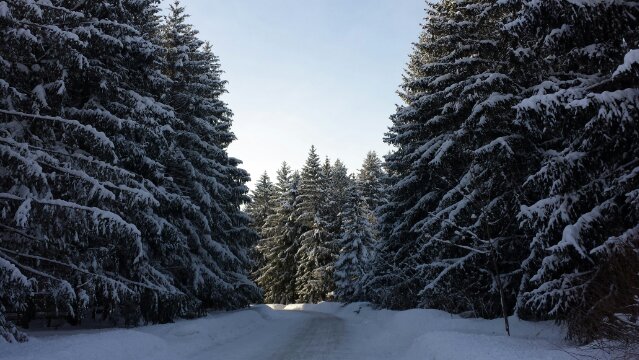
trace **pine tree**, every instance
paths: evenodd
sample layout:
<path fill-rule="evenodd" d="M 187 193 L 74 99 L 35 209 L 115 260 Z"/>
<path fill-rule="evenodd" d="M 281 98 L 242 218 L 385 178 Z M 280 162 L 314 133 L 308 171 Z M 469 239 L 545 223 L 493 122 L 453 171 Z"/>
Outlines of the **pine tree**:
<path fill-rule="evenodd" d="M 261 232 L 268 216 L 274 212 L 275 198 L 276 195 L 274 186 L 266 172 L 261 175 L 261 176 L 256 183 L 255 188 L 251 195 L 251 202 L 247 207 L 247 212 L 252 219 L 252 225 L 259 232 Z"/>
<path fill-rule="evenodd" d="M 365 158 L 355 180 L 362 197 L 366 204 L 366 209 L 365 213 L 368 214 L 369 231 L 371 232 L 371 238 L 370 243 L 367 248 L 368 256 L 368 265 L 366 274 L 360 281 L 365 300 L 370 300 L 373 293 L 375 293 L 375 289 L 370 288 L 371 284 L 369 283 L 373 278 L 373 265 L 378 252 L 383 244 L 381 233 L 381 225 L 379 219 L 378 212 L 382 207 L 388 203 L 387 184 L 388 177 L 383 168 L 383 162 L 374 151 L 369 151 Z"/>
<path fill-rule="evenodd" d="M 314 146 L 312 146 L 300 176 L 299 195 L 295 216 L 301 230 L 299 241 L 300 245 L 296 255 L 296 260 L 298 265 L 296 279 L 298 302 L 316 302 L 328 299 L 329 293 L 333 292 L 333 267 L 335 259 L 334 245 L 331 241 L 330 225 L 327 221 L 326 212 L 328 207 L 326 181 L 330 173 L 325 165 L 324 172 Z"/>
<path fill-rule="evenodd" d="M 36 24 L 33 29 L 24 29 L 25 37 L 18 35 L 18 29 L 25 27 L 25 23 L 40 24 L 56 16 L 51 13 L 44 13 L 41 7 L 23 2 L 17 2 L 9 4 L 3 1 L 0 5 L 0 172 L 0 183 L 3 193 L 1 203 L 0 248 L 0 338 L 9 342 L 26 340 L 26 336 L 17 330 L 14 324 L 5 319 L 5 310 L 22 311 L 28 307 L 28 296 L 34 286 L 27 270 L 16 266 L 16 259 L 8 259 L 7 250 L 18 250 L 11 243 L 22 239 L 14 239 L 13 233 L 20 230 L 12 219 L 14 213 L 9 213 L 11 204 L 5 197 L 11 193 L 17 183 L 31 184 L 32 192 L 48 193 L 48 185 L 26 142 L 29 137 L 19 134 L 29 127 L 19 118 L 9 115 L 14 113 L 26 115 L 42 106 L 42 97 L 45 85 L 52 88 L 56 83 L 63 84 L 61 72 L 48 67 L 43 69 L 29 67 L 35 62 L 33 58 L 39 55 L 37 51 L 49 34 L 45 32 L 40 32 Z M 57 46 L 67 48 L 73 45 L 62 40 Z M 39 77 L 27 76 L 27 74 L 37 74 Z M 21 192 L 30 191 L 29 186 Z"/>
<path fill-rule="evenodd" d="M 79 2 L 65 8 L 66 2 L 18 1 L 0 2 L 1 59 L 0 64 L 0 187 L 1 218 L 0 269 L 0 320 L 4 339 L 22 339 L 1 314 L 5 311 L 19 311 L 26 325 L 34 311 L 55 312 L 76 323 L 92 308 L 102 308 L 103 316 L 122 317 L 128 325 L 136 325 L 140 319 L 162 323 L 182 314 L 198 312 L 202 303 L 191 290 L 198 283 L 183 281 L 191 274 L 183 276 L 172 265 L 192 265 L 202 261 L 220 274 L 228 286 L 206 289 L 220 300 L 217 307 L 238 307 L 257 297 L 257 289 L 245 276 L 250 260 L 245 252 L 255 238 L 239 205 L 246 201 L 248 175 L 238 167 L 239 163 L 224 152 L 233 137 L 230 131 L 230 111 L 217 99 L 223 90 L 217 60 L 206 46 L 197 56 L 205 71 L 199 91 L 183 88 L 192 95 L 206 93 L 188 118 L 159 99 L 171 92 L 171 86 L 179 84 L 161 73 L 166 69 L 160 38 L 158 2 L 154 0 Z M 185 130 L 185 122 L 207 112 L 211 123 L 207 129 L 190 124 L 192 133 L 209 136 L 218 166 L 197 163 L 212 172 L 218 209 L 202 217 L 200 205 L 207 202 L 203 193 L 178 177 L 171 167 L 179 159 L 191 159 L 176 144 Z M 194 242 L 213 239 L 202 253 Z"/>
<path fill-rule="evenodd" d="M 228 171 L 228 176 L 224 178 L 230 191 L 224 199 L 225 210 L 230 220 L 227 227 L 222 229 L 223 238 L 238 261 L 233 261 L 233 266 L 229 268 L 228 272 L 232 281 L 233 287 L 229 297 L 224 307 L 229 309 L 248 306 L 252 303 L 261 301 L 261 291 L 249 277 L 250 269 L 254 267 L 254 261 L 251 257 L 251 251 L 254 247 L 258 239 L 258 235 L 250 225 L 251 219 L 242 209 L 242 205 L 250 203 L 250 198 L 248 194 L 249 190 L 246 184 L 251 180 L 248 172 L 240 167 L 242 162 L 235 158 L 229 157 L 226 164 Z"/>
<path fill-rule="evenodd" d="M 639 201 L 638 150 L 639 66 L 637 62 L 639 51 L 639 3 L 634 1 L 571 2 L 549 0 L 537 2 L 524 1 L 522 9 L 507 27 L 517 35 L 515 47 L 526 73 L 536 75 L 528 78 L 527 97 L 517 105 L 517 119 L 528 131 L 527 136 L 535 140 L 543 157 L 542 163 L 528 178 L 525 185 L 534 195 L 522 207 L 520 218 L 531 239 L 530 254 L 523 264 L 524 274 L 518 306 L 519 315 L 528 318 L 550 318 L 568 322 L 569 337 L 586 342 L 598 337 L 627 337 L 631 332 L 637 336 L 637 323 L 631 331 L 633 321 L 639 314 L 639 272 L 637 255 L 639 251 Z"/>
<path fill-rule="evenodd" d="M 337 244 L 342 232 L 342 219 L 340 214 L 349 199 L 349 195 L 348 191 L 352 181 L 348 174 L 348 169 L 338 158 L 331 167 L 331 173 L 326 185 L 327 193 L 327 207 L 325 211 L 325 216 L 326 220 L 329 225 L 329 229 L 331 241 Z"/>
<path fill-rule="evenodd" d="M 278 195 L 275 190 L 275 186 L 271 181 L 267 173 L 265 171 L 256 183 L 256 188 L 252 191 L 251 198 L 251 202 L 246 206 L 246 211 L 251 219 L 251 227 L 257 232 L 260 239 L 264 238 L 264 227 L 267 217 L 276 211 L 275 207 Z M 254 247 L 250 257 L 254 260 L 254 273 L 264 266 L 264 259 L 257 247 Z M 260 242 L 258 241 L 256 245 Z"/>
<path fill-rule="evenodd" d="M 345 204 L 348 200 L 348 189 L 352 182 L 352 178 L 348 174 L 348 170 L 344 164 L 340 159 L 336 159 L 332 166 L 331 183 L 331 187 L 333 188 L 331 196 L 334 198 L 338 205 Z"/>
<path fill-rule="evenodd" d="M 374 151 L 367 152 L 367 154 L 361 168 L 358 173 L 357 180 L 362 191 L 362 195 L 366 202 L 369 209 L 374 211 L 386 203 L 385 185 L 384 182 L 385 175 L 383 169 L 383 165 L 381 160 Z"/>
<path fill-rule="evenodd" d="M 324 194 L 325 196 L 320 206 L 319 213 L 328 226 L 327 229 L 329 233 L 329 238 L 332 238 L 334 234 L 332 226 L 335 222 L 335 219 L 339 210 L 335 211 L 331 206 L 332 199 L 334 170 L 330 160 L 327 156 L 322 166 L 321 165 L 320 179 L 318 187 Z"/>
<path fill-rule="evenodd" d="M 247 200 L 245 183 L 248 179 L 248 174 L 238 168 L 239 162 L 229 157 L 225 149 L 234 137 L 229 128 L 231 112 L 219 98 L 224 91 L 225 82 L 220 79 L 219 63 L 208 45 L 197 38 L 198 32 L 185 22 L 188 18 L 178 0 L 170 6 L 170 12 L 163 27 L 162 36 L 166 57 L 164 70 L 171 83 L 162 98 L 172 107 L 177 118 L 170 138 L 171 144 L 165 162 L 176 192 L 182 195 L 190 206 L 176 204 L 167 215 L 183 243 L 187 244 L 188 252 L 171 258 L 172 264 L 167 264 L 168 268 L 177 269 L 175 275 L 187 292 L 197 294 L 207 307 L 228 308 L 245 305 L 256 298 L 257 288 L 245 277 L 250 261 L 246 252 L 257 235 L 248 227 L 248 217 L 239 210 L 239 206 Z M 240 296 L 238 287 L 247 290 L 246 294 Z"/>
<path fill-rule="evenodd" d="M 366 278 L 370 272 L 371 258 L 371 249 L 376 241 L 374 227 L 370 220 L 373 216 L 358 182 L 353 178 L 347 190 L 348 198 L 344 204 L 340 215 L 342 227 L 341 236 L 338 240 L 339 256 L 336 261 L 334 273 L 335 277 L 335 296 L 337 300 L 343 302 L 364 301 L 366 297 L 364 286 L 367 280 Z"/>
<path fill-rule="evenodd" d="M 401 308 L 420 306 L 439 308 L 452 312 L 467 312 L 486 317 L 504 316 L 511 312 L 515 299 L 519 261 L 524 255 L 521 250 L 523 241 L 515 218 L 520 190 L 518 185 L 533 161 L 527 159 L 529 145 L 512 123 L 518 88 L 511 76 L 509 63 L 503 57 L 506 46 L 501 28 L 502 16 L 510 11 L 508 4 L 489 1 L 444 1 L 431 5 L 423 32 L 412 56 L 403 87 L 402 96 L 406 103 L 392 118 L 393 125 L 386 141 L 399 149 L 386 158 L 392 182 L 391 202 L 381 208 L 382 226 L 388 240 L 383 244 L 377 263 L 373 286 L 379 288 L 376 297 L 384 305 Z"/>
<path fill-rule="evenodd" d="M 3 338 L 6 342 L 26 341 L 26 336 L 21 332 L 17 330 L 16 326 L 12 323 L 8 322 L 4 315 L 6 310 L 5 303 L 11 305 L 16 310 L 22 310 L 26 307 L 27 299 L 29 295 L 29 291 L 33 286 L 30 280 L 13 264 L 4 258 L 0 258 L 0 338 Z"/>
<path fill-rule="evenodd" d="M 161 300 L 169 318 L 179 311 L 173 304 L 185 296 L 173 286 L 170 277 L 150 261 L 148 241 L 156 233 L 158 198 L 166 194 L 161 185 L 164 179 L 157 159 L 164 143 L 162 126 L 171 121 L 169 109 L 143 94 L 155 68 L 150 61 L 158 48 L 141 36 L 135 21 L 157 11 L 154 2 L 147 1 L 83 4 L 74 10 L 44 2 L 18 1 L 3 6 L 2 17 L 10 26 L 2 27 L 3 46 L 9 47 L 2 54 L 2 102 L 0 106 L 2 134 L 2 188 L 7 190 L 0 197 L 3 204 L 1 257 L 35 280 L 30 290 L 38 295 L 27 299 L 27 305 L 6 304 L 13 310 L 32 309 L 66 314 L 74 323 L 80 320 L 88 306 L 103 306 L 106 313 L 121 314 L 130 322 L 136 323 L 142 313 L 159 313 L 158 303 L 141 305 L 140 299 L 146 292 Z M 132 311 L 125 311 L 128 303 L 135 304 Z M 22 36 L 14 28 L 26 28 Z M 30 311 L 22 316 L 28 321 Z"/>
<path fill-rule="evenodd" d="M 258 272 L 259 276 L 257 282 L 264 291 L 264 300 L 268 303 L 274 303 L 287 304 L 295 302 L 297 298 L 296 291 L 296 255 L 298 250 L 300 230 L 294 215 L 298 204 L 298 191 L 300 179 L 299 174 L 295 173 L 291 174 L 291 168 L 284 162 L 277 174 L 276 195 L 277 196 L 275 209 L 266 219 L 263 228 L 263 237 L 258 244 L 257 248 L 264 258 L 264 263 Z"/>

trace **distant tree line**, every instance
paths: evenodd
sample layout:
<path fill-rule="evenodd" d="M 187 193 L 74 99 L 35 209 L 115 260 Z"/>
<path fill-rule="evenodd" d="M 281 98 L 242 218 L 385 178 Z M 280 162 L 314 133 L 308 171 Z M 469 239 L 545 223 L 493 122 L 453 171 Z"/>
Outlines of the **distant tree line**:
<path fill-rule="evenodd" d="M 379 241 L 377 222 L 374 210 L 384 202 L 384 174 L 381 161 L 373 151 L 368 153 L 357 175 L 351 174 L 339 159 L 332 164 L 328 158 L 323 163 L 312 146 L 302 172 L 294 171 L 284 162 L 278 172 L 275 185 L 265 172 L 259 179 L 252 194 L 252 200 L 247 209 L 261 238 L 257 245 L 259 267 L 256 272 L 256 281 L 263 289 L 265 302 L 278 303 L 315 302 L 329 300 L 349 302 L 367 300 L 364 286 L 371 272 L 372 261 Z"/>
<path fill-rule="evenodd" d="M 176 0 L 165 18 L 161 18 L 157 0 L 58 1 L 13 0 L 0 2 L 0 341 L 26 340 L 4 314 L 16 314 L 23 327 L 37 314 L 65 317 L 74 325 L 88 315 L 134 326 L 141 322 L 167 322 L 179 316 L 198 316 L 208 308 L 227 309 L 242 307 L 260 299 L 260 289 L 248 278 L 252 262 L 247 254 L 257 237 L 240 206 L 248 201 L 248 174 L 239 167 L 240 161 L 228 155 L 227 148 L 234 139 L 230 110 L 219 98 L 225 91 L 218 59 L 187 22 L 184 10 Z"/>

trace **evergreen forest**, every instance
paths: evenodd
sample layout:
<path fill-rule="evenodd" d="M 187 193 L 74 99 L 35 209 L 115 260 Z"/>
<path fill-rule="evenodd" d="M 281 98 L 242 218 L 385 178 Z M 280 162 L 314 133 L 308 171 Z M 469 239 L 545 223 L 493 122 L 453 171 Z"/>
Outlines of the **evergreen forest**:
<path fill-rule="evenodd" d="M 387 154 L 366 153 L 359 168 L 349 170 L 341 160 L 325 157 L 310 143 L 305 163 L 298 170 L 283 161 L 277 173 L 249 174 L 228 149 L 235 140 L 232 111 L 224 101 L 227 85 L 214 45 L 203 40 L 179 0 L 163 11 L 159 0 L 0 0 L 0 342 L 26 342 L 25 330 L 35 318 L 63 318 L 72 326 L 88 320 L 135 326 L 205 316 L 208 311 L 241 309 L 257 303 L 369 302 L 382 309 L 436 309 L 471 318 L 504 319 L 507 333 L 512 314 L 526 321 L 552 320 L 566 327 L 568 339 L 585 344 L 598 339 L 639 340 L 639 1 L 631 0 L 444 0 L 427 2 L 422 29 L 406 64 L 398 93 L 401 101 L 380 138 L 393 149 Z"/>

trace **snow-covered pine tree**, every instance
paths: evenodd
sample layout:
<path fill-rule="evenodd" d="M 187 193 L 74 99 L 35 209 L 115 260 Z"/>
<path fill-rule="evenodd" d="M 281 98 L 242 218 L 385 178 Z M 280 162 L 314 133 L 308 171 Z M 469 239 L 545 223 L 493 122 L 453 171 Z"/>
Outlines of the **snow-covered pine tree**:
<path fill-rule="evenodd" d="M 401 94 L 406 104 L 398 109 L 386 141 L 399 148 L 386 159 L 392 182 L 390 203 L 382 208 L 381 214 L 387 240 L 381 249 L 372 286 L 379 288 L 376 300 L 387 306 L 403 308 L 417 306 L 440 308 L 452 312 L 469 312 L 476 316 L 496 317 L 509 313 L 514 305 L 519 260 L 525 256 L 515 216 L 518 208 L 519 184 L 530 166 L 526 141 L 512 124 L 514 112 L 511 108 L 517 98 L 518 88 L 511 78 L 509 63 L 503 55 L 506 48 L 500 25 L 510 6 L 502 2 L 486 1 L 444 1 L 430 5 L 423 32 L 411 58 Z"/>
<path fill-rule="evenodd" d="M 337 159 L 331 167 L 330 179 L 326 180 L 327 198 L 327 206 L 325 212 L 324 210 L 326 220 L 329 226 L 331 241 L 337 243 L 341 235 L 341 219 L 340 214 L 349 198 L 348 191 L 352 181 L 348 174 L 348 170 L 341 160 Z M 333 248 L 336 250 L 339 248 L 337 245 Z"/>
<path fill-rule="evenodd" d="M 363 196 L 370 210 L 374 211 L 386 202 L 386 192 L 384 180 L 385 178 L 382 161 L 374 151 L 369 151 L 367 154 L 357 175 L 357 180 Z"/>
<path fill-rule="evenodd" d="M 5 304 L 10 306 L 15 310 L 24 310 L 27 306 L 27 299 L 30 294 L 30 291 L 33 285 L 29 279 L 13 264 L 0 256 L 0 338 L 8 342 L 13 342 L 17 341 L 21 342 L 27 340 L 25 335 L 16 328 L 15 324 L 9 322 L 5 317 Z"/>
<path fill-rule="evenodd" d="M 276 198 L 277 195 L 275 186 L 271 181 L 267 173 L 265 171 L 257 181 L 254 189 L 251 194 L 251 203 L 247 205 L 246 210 L 252 220 L 253 227 L 260 233 L 261 233 L 266 220 L 275 210 Z"/>
<path fill-rule="evenodd" d="M 187 292 L 196 294 L 208 307 L 229 308 L 246 305 L 254 297 L 250 293 L 256 293 L 255 286 L 245 278 L 249 262 L 245 251 L 255 234 L 247 226 L 247 219 L 239 210 L 239 205 L 246 200 L 246 190 L 244 185 L 248 177 L 226 153 L 226 148 L 233 137 L 229 127 L 231 112 L 219 98 L 224 91 L 225 82 L 220 79 L 219 62 L 205 43 L 198 39 L 196 30 L 186 22 L 188 16 L 178 0 L 171 4 L 162 33 L 162 42 L 166 55 L 164 72 L 171 82 L 162 97 L 172 107 L 177 118 L 170 135 L 170 150 L 163 161 L 167 164 L 167 173 L 173 181 L 172 189 L 181 195 L 167 213 L 176 233 L 188 247 L 188 252 L 167 256 L 173 263 L 168 265 Z M 247 289 L 247 295 L 238 295 L 238 286 Z"/>
<path fill-rule="evenodd" d="M 352 180 L 348 173 L 348 170 L 344 164 L 340 159 L 336 159 L 332 166 L 331 181 L 330 186 L 333 188 L 331 196 L 334 198 L 338 205 L 345 204 L 348 200 L 348 189 L 351 184 Z"/>
<path fill-rule="evenodd" d="M 327 156 L 325 159 L 323 164 L 321 168 L 321 181 L 325 184 L 323 185 L 327 185 L 330 183 L 332 176 L 333 169 L 331 163 L 330 158 Z"/>
<path fill-rule="evenodd" d="M 220 237 L 229 248 L 234 257 L 226 269 L 227 276 L 233 286 L 225 296 L 224 308 L 233 308 L 244 307 L 261 300 L 261 291 L 250 277 L 250 271 L 254 266 L 255 262 L 251 257 L 251 252 L 259 238 L 257 233 L 251 226 L 251 218 L 241 209 L 242 205 L 250 203 L 249 190 L 246 185 L 250 180 L 250 176 L 247 171 L 241 168 L 242 161 L 232 157 L 228 157 L 224 164 L 226 168 L 226 176 L 221 178 L 220 183 L 229 190 L 222 199 L 224 213 L 230 221 L 226 222 L 226 226 L 220 229 L 221 233 Z M 230 126 L 230 122 L 220 127 Z M 229 134 L 232 135 L 229 127 Z"/>
<path fill-rule="evenodd" d="M 31 91 L 37 85 L 25 75 L 30 72 L 28 58 L 35 56 L 32 49 L 41 44 L 42 39 L 36 37 L 27 30 L 23 30 L 24 36 L 18 34 L 19 29 L 24 29 L 23 22 L 33 23 L 42 22 L 44 15 L 40 11 L 40 17 L 29 15 L 28 3 L 17 3 L 9 5 L 5 2 L 0 2 L 0 112 L 0 157 L 0 188 L 5 193 L 11 184 L 7 179 L 20 174 L 20 170 L 26 175 L 33 166 L 33 160 L 21 154 L 19 147 L 21 139 L 15 139 L 6 127 L 21 129 L 20 123 L 12 127 L 6 112 L 30 112 L 35 103 Z M 15 325 L 4 318 L 7 307 L 14 311 L 26 310 L 28 303 L 28 297 L 34 285 L 28 277 L 29 273 L 16 266 L 14 262 L 7 259 L 7 254 L 3 251 L 0 255 L 0 341 L 25 341 L 26 337 L 16 329 Z M 8 220 L 8 205 L 5 199 L 2 203 L 2 221 L 0 246 L 5 249 L 10 247 L 11 236 L 7 232 L 17 231 Z M 8 170 L 9 163 L 22 159 L 22 163 L 15 164 L 22 169 Z M 60 77 L 59 73 L 51 72 L 51 77 L 46 83 L 51 83 Z M 30 178 L 35 185 L 39 179 L 37 174 L 25 178 Z M 41 10 L 35 6 L 31 9 Z M 18 69 L 19 63 L 23 65 Z M 66 45 L 61 41 L 61 46 Z"/>
<path fill-rule="evenodd" d="M 374 224 L 369 221 L 374 217 L 368 206 L 367 200 L 363 195 L 363 190 L 353 177 L 350 182 L 347 191 L 348 197 L 342 208 L 341 217 L 341 235 L 338 241 L 339 254 L 335 264 L 334 274 L 335 280 L 335 299 L 342 302 L 364 301 L 366 297 L 365 290 L 366 277 L 370 274 L 371 256 L 371 249 L 376 241 Z"/>
<path fill-rule="evenodd" d="M 383 162 L 374 151 L 369 151 L 366 156 L 356 176 L 355 180 L 368 209 L 370 228 L 372 239 L 368 247 L 368 265 L 367 272 L 361 281 L 363 287 L 362 291 L 366 300 L 370 300 L 373 291 L 369 288 L 370 282 L 373 278 L 373 265 L 375 262 L 375 257 L 383 243 L 381 236 L 381 226 L 377 212 L 388 202 L 387 185 L 388 178 L 383 168 Z"/>
<path fill-rule="evenodd" d="M 264 232 L 263 228 L 266 221 L 267 217 L 276 211 L 275 206 L 277 202 L 278 195 L 275 187 L 267 173 L 265 171 L 257 181 L 255 187 L 250 196 L 252 201 L 246 207 L 246 211 L 251 219 L 251 227 L 257 232 L 260 239 L 264 239 Z M 254 262 L 254 269 L 258 270 L 264 266 L 264 259 L 259 251 L 255 246 L 250 254 Z"/>
<path fill-rule="evenodd" d="M 196 132 L 220 150 L 213 150 L 218 167 L 210 167 L 215 173 L 215 216 L 203 214 L 199 204 L 207 200 L 200 188 L 182 188 L 170 165 L 187 156 L 176 144 L 185 129 L 184 119 L 158 99 L 170 92 L 169 84 L 177 84 L 160 72 L 165 69 L 159 38 L 157 1 L 111 1 L 74 3 L 71 10 L 62 2 L 36 2 L 24 0 L 1 4 L 3 48 L 0 72 L 2 81 L 0 106 L 2 189 L 8 189 L 2 196 L 3 239 L 0 257 L 35 281 L 28 281 L 39 295 L 11 304 L 2 303 L 11 311 L 22 311 L 25 322 L 33 311 L 55 312 L 77 322 L 88 307 L 101 308 L 104 316 L 124 315 L 129 324 L 136 324 L 141 316 L 148 321 L 167 321 L 181 313 L 197 311 L 201 303 L 191 289 L 199 283 L 184 280 L 172 265 L 207 267 L 222 275 L 223 286 L 206 290 L 217 299 L 204 304 L 220 307 L 238 307 L 256 298 L 258 289 L 245 276 L 250 261 L 246 252 L 255 237 L 240 206 L 246 200 L 248 175 L 238 167 L 239 161 L 229 157 L 224 150 L 232 140 L 230 112 L 217 98 L 224 91 L 217 60 L 206 44 L 197 56 L 204 71 L 198 95 L 202 102 L 192 110 L 200 114 L 208 109 L 210 125 L 193 126 Z M 192 245 L 201 239 L 207 248 Z M 3 295 L 18 290 L 3 288 Z M 188 278 L 198 280 L 196 271 Z"/>
<path fill-rule="evenodd" d="M 300 228 L 294 215 L 298 204 L 298 190 L 300 178 L 298 173 L 291 174 L 291 168 L 284 162 L 277 173 L 277 182 L 275 186 L 276 198 L 274 210 L 266 219 L 263 228 L 263 237 L 258 244 L 257 248 L 264 258 L 263 266 L 259 269 L 257 281 L 264 291 L 264 302 L 271 303 L 289 304 L 296 301 L 296 274 L 297 268 L 296 259 L 299 243 Z"/>
<path fill-rule="evenodd" d="M 176 282 L 169 269 L 167 259 L 187 256 L 188 245 L 176 230 L 176 223 L 171 212 L 178 208 L 185 212 L 195 213 L 195 205 L 180 194 L 167 170 L 167 159 L 172 157 L 171 139 L 179 122 L 171 108 L 158 100 L 170 81 L 163 74 L 163 49 L 157 41 L 159 32 L 159 1 L 154 0 L 132 1 L 83 2 L 76 8 L 92 21 L 80 23 L 78 31 L 87 43 L 86 54 L 90 65 L 85 72 L 70 77 L 78 91 L 65 108 L 66 113 L 103 131 L 115 141 L 118 158 L 118 165 L 143 178 L 150 194 L 157 202 L 154 212 L 125 211 L 121 216 L 133 223 L 140 229 L 150 262 L 158 270 L 156 274 L 163 277 L 174 286 Z M 191 294 L 185 294 L 183 285 L 181 290 L 173 290 L 181 299 L 157 293 L 145 293 L 140 301 L 143 315 L 146 321 L 163 322 L 170 321 L 176 314 L 193 311 L 198 308 L 197 300 Z M 86 78 L 98 83 L 94 87 Z"/>
<path fill-rule="evenodd" d="M 522 206 L 520 217 L 531 238 L 530 255 L 523 264 L 524 275 L 517 312 L 523 317 L 558 319 L 567 322 L 570 336 L 583 342 L 600 336 L 617 337 L 638 336 L 636 319 L 639 314 L 639 200 L 639 123 L 639 2 L 610 0 L 577 2 L 553 0 L 524 1 L 522 9 L 507 27 L 517 35 L 516 50 L 529 78 L 529 96 L 519 103 L 517 121 L 527 128 L 529 137 L 535 140 L 543 157 L 542 165 L 526 180 L 526 186 L 537 191 L 537 195 Z"/>
<path fill-rule="evenodd" d="M 313 145 L 300 175 L 298 203 L 295 213 L 295 218 L 301 229 L 301 234 L 299 240 L 299 248 L 296 255 L 297 268 L 296 283 L 298 302 L 316 302 L 328 299 L 334 287 L 333 274 L 333 269 L 336 253 L 333 248 L 335 244 L 331 240 L 330 225 L 327 220 L 328 196 L 326 182 L 328 178 L 325 166 L 323 171 L 320 160 Z"/>
<path fill-rule="evenodd" d="M 252 228 L 250 217 L 241 207 L 250 203 L 249 189 L 247 185 L 251 179 L 249 173 L 241 167 L 242 161 L 228 154 L 228 147 L 236 138 L 231 128 L 232 124 L 232 111 L 218 98 L 226 91 L 225 87 L 226 81 L 221 80 L 221 71 L 218 57 L 213 54 L 211 45 L 207 41 L 202 48 L 210 65 L 210 74 L 217 79 L 218 86 L 209 86 L 208 89 L 217 106 L 215 129 L 213 136 L 214 142 L 219 148 L 224 150 L 224 156 L 219 160 L 225 170 L 222 176 L 218 180 L 221 186 L 219 191 L 222 195 L 220 199 L 225 216 L 220 217 L 225 220 L 219 230 L 220 238 L 224 240 L 235 257 L 227 271 L 234 288 L 227 301 L 226 308 L 235 308 L 248 305 L 261 300 L 261 289 L 249 278 L 250 270 L 255 265 L 250 253 L 259 238 L 256 231 Z M 224 187 L 228 191 L 221 191 Z"/>
<path fill-rule="evenodd" d="M 157 185 L 162 179 L 162 168 L 155 159 L 163 146 L 162 126 L 169 122 L 171 115 L 166 108 L 138 92 L 152 79 L 145 71 L 157 70 L 150 61 L 157 47 L 144 38 L 135 22 L 158 10 L 152 1 L 124 1 L 74 4 L 74 9 L 66 8 L 64 2 L 35 2 L 26 0 L 1 3 L 2 30 L 1 95 L 0 105 L 2 196 L 2 242 L 0 256 L 25 275 L 33 278 L 31 291 L 39 295 L 27 298 L 27 311 L 19 304 L 3 304 L 11 310 L 22 310 L 25 323 L 34 310 L 57 313 L 75 321 L 80 320 L 88 306 L 102 306 L 104 315 L 122 313 L 130 323 L 136 323 L 142 314 L 155 318 L 162 311 L 170 318 L 180 311 L 176 304 L 186 298 L 173 285 L 170 277 L 150 261 L 147 237 L 158 232 L 156 209 L 165 190 Z M 164 298 L 164 302 L 140 303 L 145 294 Z"/>

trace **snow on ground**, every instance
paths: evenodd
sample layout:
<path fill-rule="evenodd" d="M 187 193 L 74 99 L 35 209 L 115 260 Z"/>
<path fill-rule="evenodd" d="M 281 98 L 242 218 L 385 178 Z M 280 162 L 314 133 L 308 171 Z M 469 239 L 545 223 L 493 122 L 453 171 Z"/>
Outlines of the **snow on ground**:
<path fill-rule="evenodd" d="M 338 303 L 289 305 L 258 305 L 246 310 L 212 314 L 205 318 L 179 321 L 173 324 L 158 325 L 127 329 L 52 331 L 32 331 L 30 342 L 22 344 L 0 343 L 0 359 L 5 360 L 105 360 L 132 359 L 173 360 L 306 359 L 374 360 L 379 359 L 405 360 L 486 359 L 574 359 L 584 355 L 590 358 L 605 359 L 608 355 L 585 348 L 577 348 L 564 342 L 562 330 L 549 322 L 533 323 L 510 318 L 512 337 L 505 337 L 502 320 L 465 319 L 439 311 L 418 309 L 405 311 L 373 310 L 365 302 L 344 306 Z"/>

